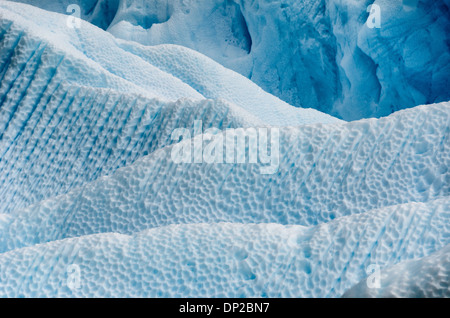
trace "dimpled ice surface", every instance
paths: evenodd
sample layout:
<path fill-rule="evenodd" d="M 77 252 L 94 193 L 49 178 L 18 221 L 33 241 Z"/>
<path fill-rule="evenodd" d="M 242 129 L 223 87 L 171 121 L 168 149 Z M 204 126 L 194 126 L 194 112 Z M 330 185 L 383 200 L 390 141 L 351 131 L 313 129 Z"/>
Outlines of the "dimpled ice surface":
<path fill-rule="evenodd" d="M 221 0 L 16 0 L 64 14 L 68 5 L 75 3 L 80 6 L 82 17 L 119 38 L 135 41 L 145 45 L 178 44 L 198 51 L 250 79 L 267 91 L 295 106 L 312 107 L 348 120 L 389 115 L 393 111 L 418 105 L 448 101 L 450 96 L 448 75 L 450 71 L 449 31 L 450 19 L 450 0 Z M 366 23 L 369 19 L 368 6 L 374 4 L 380 9 L 379 27 L 369 28 Z"/>
<path fill-rule="evenodd" d="M 413 1 L 310 1 L 216 0 L 212 1 L 72 0 L 44 1 L 0 1 L 0 297 L 450 297 L 450 104 L 448 27 L 449 2 Z M 269 131 L 272 143 L 266 147 L 274 169 L 267 174 L 267 161 L 250 162 L 251 137 L 243 144 L 250 160 L 208 162 L 204 152 L 212 141 L 243 131 Z M 366 26 L 368 4 L 376 4 L 383 8 L 383 27 L 371 29 Z M 75 4 L 81 8 L 79 26 L 68 25 L 67 6 Z M 175 148 L 192 146 L 192 161 L 176 162 Z M 181 142 L 172 136 L 178 130 L 190 136 Z"/>

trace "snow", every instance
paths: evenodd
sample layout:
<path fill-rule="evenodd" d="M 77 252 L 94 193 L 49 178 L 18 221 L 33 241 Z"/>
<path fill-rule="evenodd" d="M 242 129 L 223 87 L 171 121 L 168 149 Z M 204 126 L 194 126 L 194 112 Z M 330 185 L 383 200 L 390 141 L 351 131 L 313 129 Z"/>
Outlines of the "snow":
<path fill-rule="evenodd" d="M 449 296 L 450 196 L 450 104 L 448 94 L 448 14 L 449 2 L 407 1 L 402 2 L 374 1 L 382 10 L 381 29 L 365 27 L 370 1 L 262 1 L 215 1 L 68 0 L 48 1 L 20 0 L 50 11 L 15 2 L 0 1 L 0 297 L 439 297 Z M 249 130 L 271 132 L 267 147 L 276 169 L 266 174 L 268 161 L 209 162 L 195 156 L 213 141 Z M 68 27 L 66 9 L 68 4 L 79 4 L 83 20 L 78 28 Z M 174 162 L 174 150 L 186 145 L 193 146 L 191 162 Z M 314 109 L 295 108 L 270 92 L 298 106 L 310 106 L 344 118 L 381 117 L 347 122 Z M 380 287 L 372 289 L 368 281 L 372 266 L 380 269 Z M 175 131 L 183 131 L 188 136 L 180 144 Z M 252 145 L 250 137 L 243 149 L 249 153 Z"/>

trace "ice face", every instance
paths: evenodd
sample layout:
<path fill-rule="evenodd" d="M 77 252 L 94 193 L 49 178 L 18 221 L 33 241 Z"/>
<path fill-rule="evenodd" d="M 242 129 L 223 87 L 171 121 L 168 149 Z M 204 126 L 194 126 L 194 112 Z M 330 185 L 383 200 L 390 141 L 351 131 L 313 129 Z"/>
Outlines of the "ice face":
<path fill-rule="evenodd" d="M 423 7 L 424 2 L 405 1 L 401 6 L 393 3 L 388 12 L 404 23 L 399 27 L 383 18 L 380 29 L 374 27 L 377 36 L 363 29 L 368 2 L 282 2 L 255 2 L 211 1 L 202 8 L 192 1 L 181 13 L 182 1 L 74 1 L 41 2 L 49 12 L 32 6 L 6 1 L 0 2 L 0 296 L 53 297 L 140 297 L 227 297 L 448 296 L 448 252 L 450 227 L 450 102 L 418 106 L 382 118 L 345 122 L 317 110 L 292 107 L 226 66 L 245 74 L 247 63 L 254 63 L 254 80 L 284 65 L 280 78 L 283 89 L 304 88 L 302 98 L 321 101 L 325 110 L 355 117 L 386 114 L 387 101 L 403 101 L 399 107 L 409 107 L 408 101 L 427 102 L 445 90 L 448 53 L 441 33 L 449 18 L 435 17 L 449 5 L 448 1 Z M 271 174 L 260 173 L 268 162 L 174 162 L 174 149 L 186 144 L 193 146 L 193 157 L 211 141 L 213 127 L 219 136 L 247 129 L 278 131 L 277 147 L 269 145 L 271 156 L 277 154 L 277 169 Z M 82 20 L 78 26 L 69 25 L 65 9 L 68 4 L 80 4 L 82 18 L 100 27 Z M 195 39 L 171 28 L 182 23 L 199 23 Z M 433 44 L 417 46 L 413 39 L 426 43 L 426 36 L 415 31 L 428 28 L 435 37 Z M 144 44 L 175 43 L 177 35 L 187 43 L 146 46 L 138 43 L 149 37 L 157 42 Z M 375 291 L 368 284 L 374 267 L 380 275 Z M 310 30 L 293 47 L 294 30 Z M 172 132 L 182 129 L 189 137 L 180 143 Z M 295 58 L 299 54 L 307 59 L 286 64 L 284 53 Z M 411 20 L 425 18 L 426 26 L 411 27 Z M 378 87 L 379 100 L 373 104 L 373 87 Z M 227 44 L 201 40 L 227 38 Z M 243 145 L 250 158 L 251 139 Z M 405 32 L 405 26 L 413 36 L 402 42 Z M 427 273 L 422 279 L 412 280 L 418 272 Z M 295 72 L 299 87 L 289 82 Z M 391 62 L 401 56 L 406 64 Z M 388 2 L 375 1 L 383 9 Z M 282 23 L 294 29 L 277 28 Z M 338 99 L 342 104 L 327 104 Z"/>
<path fill-rule="evenodd" d="M 401 1 L 379 0 L 374 1 L 322 0 L 318 1 L 280 0 L 275 1 L 261 0 L 161 0 L 83 1 L 61 0 L 54 5 L 52 1 L 20 0 L 62 13 L 66 12 L 66 3 L 78 3 L 89 15 L 83 14 L 84 18 L 104 28 L 117 37 L 138 42 L 146 45 L 167 44 L 176 44 L 191 48 L 206 55 L 249 78 L 264 89 L 295 106 L 310 107 L 335 115 L 346 120 L 385 116 L 397 110 L 423 104 L 450 100 L 448 75 L 450 71 L 450 53 L 448 33 L 450 18 L 448 1 Z M 101 12 L 115 18 L 98 17 Z"/>
<path fill-rule="evenodd" d="M 270 223 L 314 225 L 347 215 L 361 213 L 374 209 L 409 202 L 424 202 L 448 196 L 450 192 L 449 173 L 449 142 L 441 142 L 448 138 L 450 103 L 441 103 L 402 111 L 388 117 L 377 120 L 372 119 L 344 124 L 299 126 L 280 129 L 280 166 L 274 175 L 264 175 L 259 173 L 260 164 L 239 164 L 175 163 L 172 158 L 172 146 L 162 148 L 107 176 L 62 195 L 14 212 L 15 217 L 4 234 L 1 251 L 64 238 L 104 232 L 133 233 L 149 228 L 182 223 L 228 222 L 247 223 Z"/>
<path fill-rule="evenodd" d="M 121 0 L 38 0 L 17 0 L 16 2 L 24 3 L 33 5 L 33 6 L 41 8 L 45 10 L 56 12 L 63 14 L 72 14 L 97 26 L 105 30 L 109 27 L 115 16 L 118 10 Z"/>

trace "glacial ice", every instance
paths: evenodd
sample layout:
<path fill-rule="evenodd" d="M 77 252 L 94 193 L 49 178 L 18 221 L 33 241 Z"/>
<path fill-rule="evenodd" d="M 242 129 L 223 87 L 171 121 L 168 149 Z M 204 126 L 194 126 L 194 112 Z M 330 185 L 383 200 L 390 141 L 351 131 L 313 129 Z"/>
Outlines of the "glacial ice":
<path fill-rule="evenodd" d="M 203 91 L 211 99 L 226 99 L 248 111 L 268 124 L 275 125 L 294 125 L 318 122 L 339 122 L 336 118 L 312 109 L 296 109 L 266 92 L 249 80 L 225 68 L 197 52 L 177 46 L 162 46 L 147 49 L 136 43 L 124 42 L 84 21 L 79 29 L 67 27 L 67 16 L 40 10 L 34 7 L 6 1 L 1 3 L 2 29 L 5 44 L 2 70 L 5 74 L 4 86 L 7 93 L 24 80 L 28 81 L 34 78 L 20 78 L 23 68 L 32 72 L 43 72 L 42 77 L 50 83 L 40 83 L 44 87 L 63 80 L 70 83 L 93 87 L 108 88 L 121 92 L 172 101 L 182 98 L 204 99 Z M 18 66 L 10 64 L 10 60 L 17 60 Z M 172 62 L 168 67 L 164 60 Z M 30 89 L 27 85 L 21 89 Z"/>
<path fill-rule="evenodd" d="M 60 0 L 55 3 L 51 0 L 17 0 L 65 14 L 68 3 L 77 3 L 83 8 L 82 17 L 104 28 L 117 37 L 138 42 L 146 45 L 167 44 L 176 44 L 191 48 L 206 55 L 249 78 L 264 89 L 293 105 L 301 107 L 310 107 L 336 115 L 346 120 L 385 116 L 400 109 L 449 100 L 450 48 L 449 44 L 450 2 L 427 0 L 418 1 L 366 0 L 196 0 L 101 0 Z M 373 3 L 381 8 L 381 28 L 370 28 L 366 25 L 369 15 L 366 8 Z M 107 12 L 112 18 L 99 17 L 97 12 Z M 108 3 L 109 10 L 97 10 Z"/>
<path fill-rule="evenodd" d="M 282 125 L 322 122 L 339 122 L 339 120 L 315 110 L 295 109 L 261 89 L 247 79 L 226 69 L 194 51 L 174 46 L 162 46 L 146 49 L 114 38 L 109 34 L 85 22 L 78 31 L 66 27 L 66 17 L 15 3 L 3 2 L 0 5 L 2 54 L 0 58 L 1 81 L 0 88 L 0 151 L 1 159 L 0 192 L 4 198 L 0 213 L 7 212 L 61 193 L 126 165 L 168 143 L 172 129 L 182 127 L 191 127 L 194 120 L 203 120 L 204 124 L 221 129 L 273 124 Z M 174 64 L 170 69 L 168 62 Z M 45 30 L 54 30 L 50 34 Z M 139 52 L 142 56 L 131 53 Z M 184 112 L 190 113 L 188 118 Z"/>
<path fill-rule="evenodd" d="M 424 203 L 410 203 L 341 218 L 329 223 L 308 227 L 296 225 L 286 226 L 275 224 L 244 224 L 230 223 L 173 225 L 151 229 L 131 236 L 107 233 L 67 239 L 15 250 L 0 255 L 0 294 L 11 297 L 23 296 L 28 297 L 336 297 L 366 276 L 366 267 L 371 264 L 376 264 L 382 268 L 401 262 L 400 266 L 410 259 L 422 257 L 446 246 L 447 264 L 449 240 L 448 234 L 450 201 L 446 198 Z M 69 277 L 68 267 L 75 263 L 79 268 L 81 285 L 77 289 L 66 284 Z M 38 254 L 42 261 L 35 261 Z"/>
<path fill-rule="evenodd" d="M 445 297 L 449 296 L 450 196 L 450 106 L 448 95 L 448 35 L 442 33 L 448 25 L 448 17 L 438 15 L 448 9 L 450 3 L 421 1 L 414 7 L 391 4 L 380 30 L 364 29 L 368 1 L 177 1 L 119 0 L 66 0 L 48 1 L 20 0 L 54 12 L 11 1 L 0 1 L 0 297 Z M 279 129 L 280 162 L 275 174 L 260 174 L 263 163 L 174 163 L 171 155 L 178 142 L 171 138 L 175 128 L 187 128 L 192 135 L 199 120 L 203 130 L 217 127 L 222 135 L 243 128 Z M 346 122 L 316 110 L 293 107 L 260 88 L 246 77 L 293 104 L 318 108 L 348 118 L 389 115 L 381 118 Z M 67 27 L 67 4 L 80 3 L 83 21 L 79 30 Z M 380 267 L 380 288 L 371 289 L 367 283 L 371 264 Z M 200 147 L 206 132 L 184 141 Z M 403 23 L 399 26 L 389 21 L 389 14 Z M 198 28 L 193 37 L 191 27 L 194 21 Z M 428 34 L 434 34 L 434 43 L 428 43 Z M 416 28 L 411 21 L 423 21 Z M 212 40 L 226 38 L 226 44 Z M 383 8 L 388 2 L 376 0 Z M 412 107 L 436 101 L 444 102 Z"/>

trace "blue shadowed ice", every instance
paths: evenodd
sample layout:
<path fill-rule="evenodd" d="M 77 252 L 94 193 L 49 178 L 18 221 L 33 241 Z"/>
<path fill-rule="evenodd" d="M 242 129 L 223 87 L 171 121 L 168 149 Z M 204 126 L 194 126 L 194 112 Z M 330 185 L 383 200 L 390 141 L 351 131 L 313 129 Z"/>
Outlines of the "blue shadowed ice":
<path fill-rule="evenodd" d="M 275 0 L 135 0 L 131 1 L 107 0 L 18 0 L 64 14 L 68 4 L 78 3 L 82 9 L 81 16 L 119 38 L 135 41 L 146 45 L 167 44 L 176 44 L 191 48 L 208 56 L 225 66 L 249 78 L 268 92 L 297 107 L 309 107 L 333 114 L 346 120 L 385 116 L 397 110 L 424 104 L 446 101 L 450 99 L 448 75 L 450 71 L 449 29 L 450 25 L 450 1 L 416 0 Z M 370 28 L 366 22 L 369 17 L 368 6 L 374 4 L 380 8 L 380 28 Z"/>

